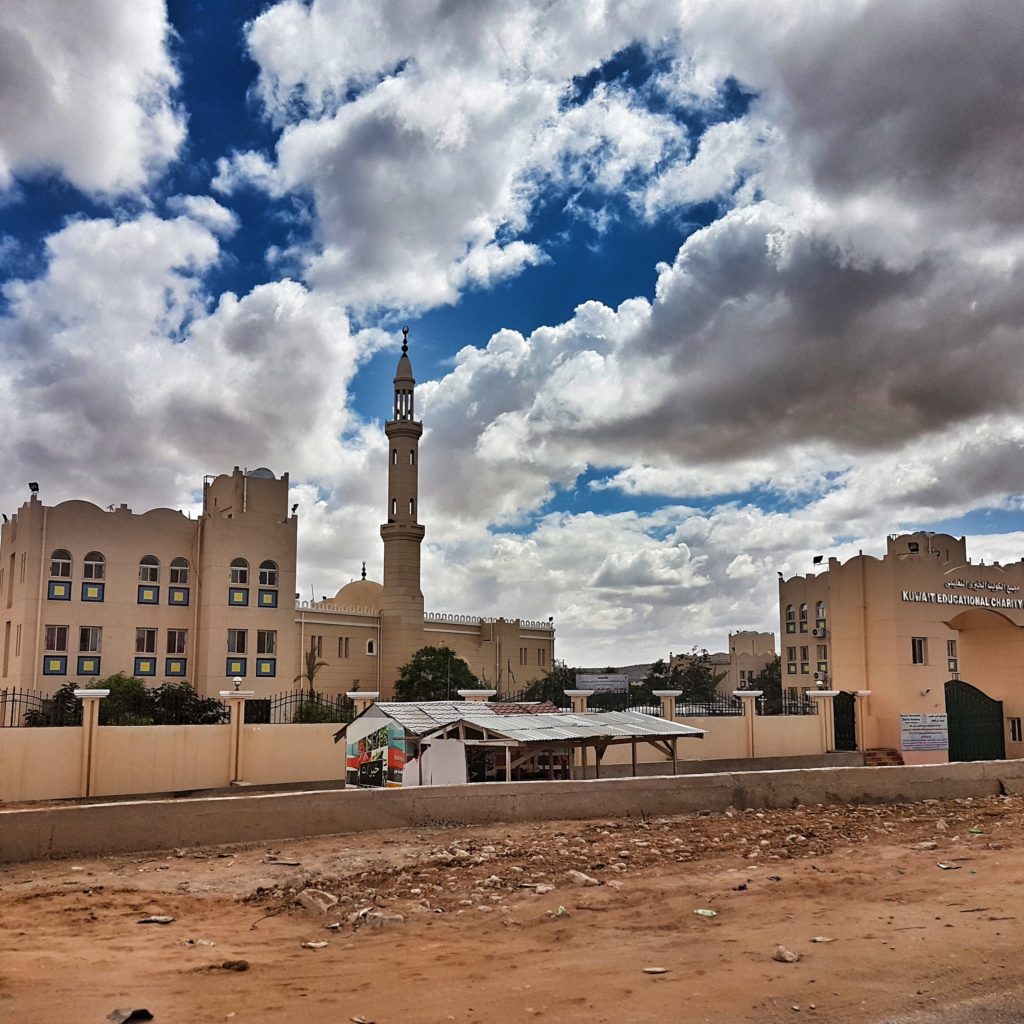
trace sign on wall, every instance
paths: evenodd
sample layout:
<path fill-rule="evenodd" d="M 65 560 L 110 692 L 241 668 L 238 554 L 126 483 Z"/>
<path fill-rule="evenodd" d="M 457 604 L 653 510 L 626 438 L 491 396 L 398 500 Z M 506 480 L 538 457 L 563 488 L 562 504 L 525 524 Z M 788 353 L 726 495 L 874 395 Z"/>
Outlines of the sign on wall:
<path fill-rule="evenodd" d="M 948 722 L 946 714 L 900 714 L 900 727 L 901 749 L 905 751 L 940 751 L 948 750 Z"/>
<path fill-rule="evenodd" d="M 602 674 L 577 674 L 576 679 L 576 685 L 578 689 L 592 690 L 596 693 L 628 693 L 628 677 L 624 675 Z"/>

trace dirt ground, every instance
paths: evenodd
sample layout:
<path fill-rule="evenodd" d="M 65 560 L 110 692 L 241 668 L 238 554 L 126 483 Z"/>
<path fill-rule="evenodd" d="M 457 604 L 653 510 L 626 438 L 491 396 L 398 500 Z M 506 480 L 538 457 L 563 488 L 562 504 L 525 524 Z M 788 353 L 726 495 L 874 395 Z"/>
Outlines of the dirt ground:
<path fill-rule="evenodd" d="M 809 1017 L 834 1024 L 881 1021 L 1024 986 L 1019 924 L 1024 918 L 1024 799 L 1011 797 L 909 805 L 728 812 L 667 818 L 481 827 L 434 827 L 243 847 L 177 851 L 158 855 L 0 866 L 0 1021 L 39 1024 L 103 1022 L 114 1008 L 148 1008 L 156 1022 L 477 1022 L 645 1022 L 763 1024 Z M 326 914 L 297 905 L 296 894 L 311 886 L 339 899 Z M 801 958 L 792 964 L 773 959 L 780 945 Z M 139 924 L 149 914 L 174 917 L 169 924 Z"/>

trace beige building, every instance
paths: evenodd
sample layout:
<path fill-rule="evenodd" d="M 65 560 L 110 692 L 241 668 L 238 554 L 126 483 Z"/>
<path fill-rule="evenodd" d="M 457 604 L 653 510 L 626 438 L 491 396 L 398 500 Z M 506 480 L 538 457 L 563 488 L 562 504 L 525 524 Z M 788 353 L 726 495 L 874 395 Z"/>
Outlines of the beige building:
<path fill-rule="evenodd" d="M 775 656 L 775 637 L 773 633 L 744 630 L 729 634 L 728 651 L 711 653 L 709 657 L 709 666 L 713 675 L 722 676 L 716 688 L 720 694 L 727 695 L 738 689 L 752 689 L 756 678 Z M 670 655 L 670 667 L 685 666 L 691 658 L 690 654 Z"/>
<path fill-rule="evenodd" d="M 205 479 L 202 514 L 196 520 L 166 508 L 135 515 L 126 505 L 105 510 L 85 501 L 68 501 L 47 508 L 32 485 L 30 497 L 0 530 L 0 599 L 4 610 L 0 686 L 51 691 L 69 680 L 83 684 L 122 671 L 156 685 L 166 680 L 186 680 L 205 693 L 216 693 L 242 677 L 245 689 L 265 695 L 291 688 L 311 643 L 327 666 L 316 677 L 317 689 L 340 693 L 356 687 L 389 695 L 400 668 L 423 645 L 447 647 L 465 660 L 480 679 L 507 692 L 546 674 L 554 660 L 554 628 L 551 622 L 425 612 L 420 582 L 420 547 L 425 531 L 418 518 L 418 445 L 423 425 L 414 418 L 414 379 L 405 341 L 394 384 L 393 415 L 384 428 L 389 440 L 387 516 L 381 530 L 384 552 L 384 584 L 362 578 L 341 588 L 332 601 L 301 602 L 296 593 L 297 516 L 288 508 L 288 474 L 278 477 L 264 468 Z"/>
<path fill-rule="evenodd" d="M 843 563 L 830 558 L 825 572 L 779 580 L 783 686 L 793 691 L 816 689 L 840 693 L 861 695 L 850 703 L 864 747 L 900 749 L 907 763 L 946 761 L 943 731 L 951 760 L 1024 755 L 1021 731 L 1024 703 L 1021 674 L 1024 663 L 1024 562 L 984 565 L 968 561 L 965 538 L 925 532 L 890 536 L 882 559 L 861 554 Z"/>

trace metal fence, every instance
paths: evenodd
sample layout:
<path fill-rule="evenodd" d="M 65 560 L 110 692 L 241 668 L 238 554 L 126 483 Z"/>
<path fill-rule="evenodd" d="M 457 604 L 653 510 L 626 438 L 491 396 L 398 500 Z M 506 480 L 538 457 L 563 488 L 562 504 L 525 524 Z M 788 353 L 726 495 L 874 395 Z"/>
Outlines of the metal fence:
<path fill-rule="evenodd" d="M 743 716 L 744 709 L 740 700 L 736 698 L 707 701 L 701 701 L 677 700 L 675 711 L 676 717 L 708 717 L 731 716 Z"/>
<path fill-rule="evenodd" d="M 76 726 L 82 723 L 82 705 L 80 700 L 62 691 L 52 695 L 39 691 L 17 688 L 0 688 L 0 728 L 39 726 Z"/>
<path fill-rule="evenodd" d="M 344 694 L 333 695 L 307 690 L 295 690 L 281 693 L 265 698 L 247 700 L 245 707 L 245 722 L 252 724 L 283 724 L 342 723 L 351 721 L 354 717 L 354 702 Z"/>
<path fill-rule="evenodd" d="M 779 700 L 771 700 L 763 697 L 756 700 L 757 715 L 770 716 L 801 716 L 818 714 L 818 702 L 814 700 L 802 699 L 796 699 L 786 696 Z"/>

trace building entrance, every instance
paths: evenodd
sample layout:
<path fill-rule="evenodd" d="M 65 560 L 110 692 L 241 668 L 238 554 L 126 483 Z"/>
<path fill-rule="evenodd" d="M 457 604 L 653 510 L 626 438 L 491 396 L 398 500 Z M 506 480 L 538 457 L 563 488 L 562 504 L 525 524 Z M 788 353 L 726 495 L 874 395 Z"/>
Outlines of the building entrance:
<path fill-rule="evenodd" d="M 993 699 L 977 688 L 961 680 L 950 680 L 945 683 L 945 697 L 949 742 L 948 757 L 950 762 L 959 761 L 997 760 L 1005 758 L 1005 744 L 1002 702 Z"/>
<path fill-rule="evenodd" d="M 853 692 L 839 691 L 833 700 L 834 728 L 834 750 L 839 751 L 857 751 L 856 724 L 856 699 Z"/>

